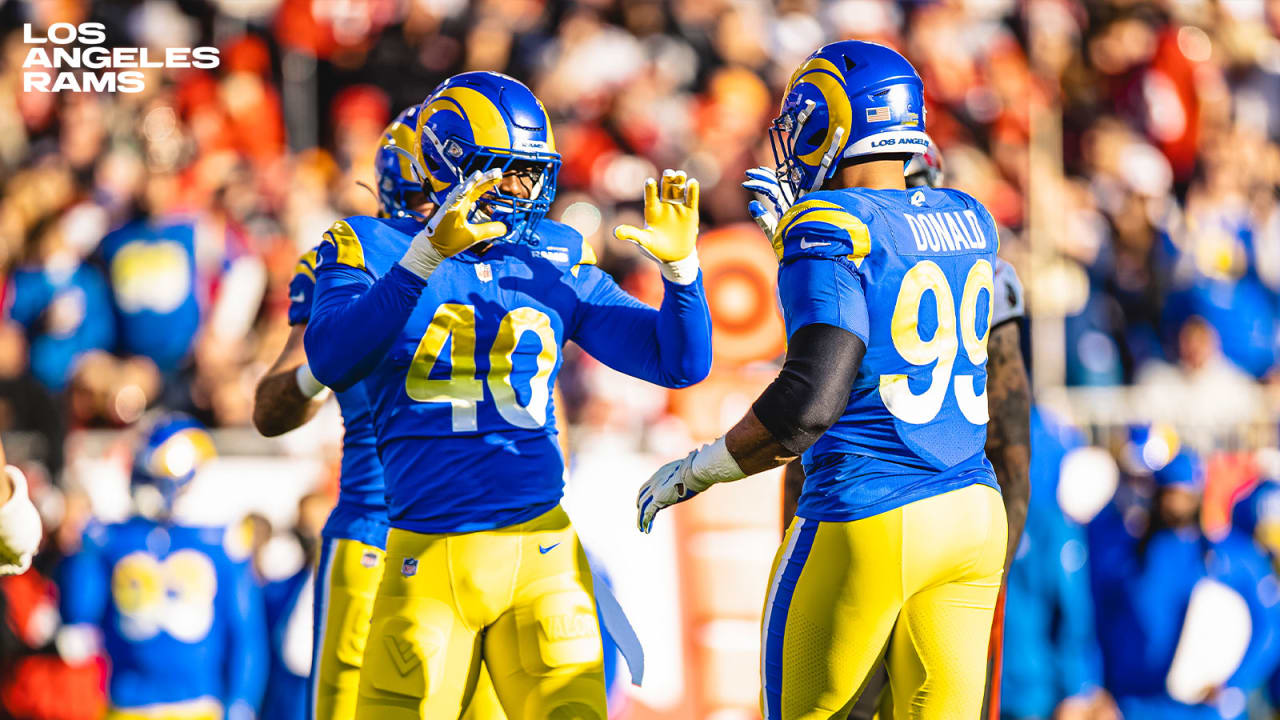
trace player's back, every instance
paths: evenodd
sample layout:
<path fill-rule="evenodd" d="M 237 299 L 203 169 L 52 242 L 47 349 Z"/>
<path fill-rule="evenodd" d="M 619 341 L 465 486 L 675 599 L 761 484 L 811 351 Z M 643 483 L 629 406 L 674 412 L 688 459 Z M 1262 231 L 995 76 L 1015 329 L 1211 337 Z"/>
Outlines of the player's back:
<path fill-rule="evenodd" d="M 71 578 L 74 583 L 100 584 L 105 602 L 97 622 L 101 628 L 104 645 L 111 662 L 110 696 L 114 706 L 130 707 L 203 698 L 221 700 L 227 689 L 227 663 L 235 650 L 228 641 L 227 608 L 248 600 L 234 596 L 247 590 L 248 565 L 231 558 L 226 545 L 231 542 L 226 529 L 188 527 L 158 523 L 138 517 L 119 524 L 92 527 L 86 532 L 84 553 L 77 559 L 96 564 L 96 570 L 79 566 Z M 68 622 L 93 621 L 79 616 L 74 599 Z M 94 598 L 86 596 L 82 607 L 92 607 Z"/>
<path fill-rule="evenodd" d="M 869 190 L 861 188 L 810 193 L 781 220 L 774 244 L 781 261 L 780 290 L 790 333 L 812 316 L 799 306 L 816 302 L 810 297 L 789 297 L 788 266 L 813 257 L 844 264 L 847 271 L 834 277 L 836 283 L 849 283 L 848 296 L 832 288 L 833 295 L 861 300 L 836 300 L 838 313 L 865 314 L 866 352 L 843 416 L 804 455 L 807 480 L 798 513 L 807 518 L 847 520 L 870 516 L 913 501 L 978 482 L 996 487 L 993 472 L 983 453 L 988 412 L 985 391 L 986 342 L 991 320 L 994 260 L 998 242 L 995 226 L 986 210 L 969 195 L 950 189 Z"/>

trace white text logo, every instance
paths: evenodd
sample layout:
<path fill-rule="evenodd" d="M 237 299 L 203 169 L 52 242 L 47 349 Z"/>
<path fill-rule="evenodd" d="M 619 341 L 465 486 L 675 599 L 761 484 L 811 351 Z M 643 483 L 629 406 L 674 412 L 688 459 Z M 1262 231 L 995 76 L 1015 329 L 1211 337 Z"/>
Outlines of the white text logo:
<path fill-rule="evenodd" d="M 80 24 L 54 23 L 42 35 L 29 24 L 24 25 L 24 41 L 29 47 L 23 63 L 23 92 L 141 92 L 145 86 L 144 69 L 163 68 L 188 68 L 211 69 L 219 65 L 219 50 L 213 47 L 167 48 L 161 54 L 148 48 L 130 47 L 105 47 L 106 33 L 104 23 L 89 22 Z"/>

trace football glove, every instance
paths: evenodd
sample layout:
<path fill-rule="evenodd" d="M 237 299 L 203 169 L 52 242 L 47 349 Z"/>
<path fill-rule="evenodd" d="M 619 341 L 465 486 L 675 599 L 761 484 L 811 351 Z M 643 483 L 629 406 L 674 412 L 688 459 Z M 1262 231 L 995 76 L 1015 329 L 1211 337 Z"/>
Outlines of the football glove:
<path fill-rule="evenodd" d="M 660 183 L 651 178 L 645 182 L 644 229 L 622 224 L 614 229 L 615 238 L 635 243 L 644 254 L 657 262 L 664 277 L 674 283 L 686 285 L 696 281 L 699 268 L 696 251 L 696 242 L 699 226 L 699 182 L 695 179 L 691 179 L 682 171 L 664 170 Z"/>
<path fill-rule="evenodd" d="M 43 534 L 40 516 L 29 498 L 26 479 L 19 469 L 11 465 L 4 470 L 13 487 L 12 495 L 0 509 L 0 575 L 21 574 L 29 568 L 32 557 L 38 549 Z"/>
<path fill-rule="evenodd" d="M 637 500 L 637 526 L 642 533 L 650 533 L 655 515 L 661 510 L 689 499 L 716 483 L 741 479 L 745 475 L 725 445 L 725 439 L 721 438 L 690 453 L 684 458 L 667 463 L 658 469 L 640 489 Z"/>
<path fill-rule="evenodd" d="M 444 259 L 458 254 L 479 243 L 501 237 L 507 233 L 507 225 L 496 221 L 472 223 L 469 217 L 477 202 L 485 193 L 495 188 L 502 181 L 502 170 L 497 168 L 484 172 L 476 172 L 452 190 L 413 239 L 409 248 L 399 262 L 402 266 L 425 280 Z"/>
<path fill-rule="evenodd" d="M 771 241 L 775 233 L 777 224 L 793 204 L 788 191 L 782 187 L 774 171 L 763 166 L 746 170 L 747 180 L 741 184 L 743 188 L 753 193 L 757 199 L 748 203 L 748 211 L 752 218 Z"/>

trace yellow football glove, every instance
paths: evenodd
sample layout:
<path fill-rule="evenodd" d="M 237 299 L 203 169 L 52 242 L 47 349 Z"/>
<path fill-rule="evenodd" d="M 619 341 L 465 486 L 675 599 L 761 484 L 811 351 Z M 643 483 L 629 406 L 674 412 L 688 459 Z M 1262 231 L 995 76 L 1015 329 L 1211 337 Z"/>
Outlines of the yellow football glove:
<path fill-rule="evenodd" d="M 458 254 L 478 243 L 502 237 L 509 231 L 505 224 L 495 221 L 472 223 L 468 218 L 479 199 L 502 181 L 503 173 L 499 168 L 484 172 L 476 172 L 452 190 L 428 220 L 423 229 L 417 233 L 399 264 L 426 280 L 442 260 Z"/>
<path fill-rule="evenodd" d="M 689 179 L 684 171 L 664 170 L 660 184 L 650 177 L 645 184 L 644 229 L 622 224 L 613 230 L 616 237 L 636 244 L 642 252 L 659 263 L 665 278 L 679 284 L 690 284 L 696 279 L 698 272 L 696 249 L 699 221 L 699 182 L 695 179 Z"/>

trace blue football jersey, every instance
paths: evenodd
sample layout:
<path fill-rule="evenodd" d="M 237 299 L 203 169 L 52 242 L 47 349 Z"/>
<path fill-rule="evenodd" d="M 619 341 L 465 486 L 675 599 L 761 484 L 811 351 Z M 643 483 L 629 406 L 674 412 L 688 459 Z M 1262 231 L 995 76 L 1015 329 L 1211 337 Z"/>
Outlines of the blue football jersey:
<path fill-rule="evenodd" d="M 421 533 L 467 532 L 510 526 L 536 517 L 557 505 L 563 492 L 563 463 L 557 441 L 552 389 L 562 361 L 561 347 L 572 338 L 604 363 L 635 376 L 676 387 L 704 378 L 710 364 L 709 316 L 700 279 L 685 287 L 668 283 L 661 313 L 629 296 L 594 264 L 594 257 L 580 235 L 568 226 L 544 219 L 538 226 L 536 245 L 496 243 L 449 258 L 435 270 L 389 347 L 359 381 L 370 397 L 385 474 L 391 526 Z M 396 265 L 421 225 L 413 221 L 356 217 L 334 224 L 319 249 L 317 314 L 376 283 L 401 282 Z M 324 331 L 339 337 L 344 329 L 312 321 L 307 334 L 308 355 L 315 361 L 332 344 L 339 353 L 349 338 L 317 336 Z"/>
<path fill-rule="evenodd" d="M 343 451 L 341 463 L 339 499 L 323 530 L 325 538 L 349 539 L 385 549 L 387 514 L 382 465 L 377 453 L 377 445 L 370 405 L 362 383 L 335 394 L 344 421 Z M 288 315 L 290 326 L 309 322 L 315 287 L 315 269 L 318 249 L 312 249 L 299 259 L 289 286 L 289 306 Z"/>
<path fill-rule="evenodd" d="M 820 323 L 848 329 L 864 341 L 867 350 L 843 415 L 803 456 L 807 479 L 796 514 L 815 520 L 845 521 L 866 517 L 921 499 L 978 482 L 999 489 L 984 451 L 988 413 L 986 395 L 986 344 L 992 316 L 993 268 L 999 238 L 989 213 L 969 195 L 950 189 L 912 188 L 904 191 L 853 189 L 809 193 L 780 220 L 773 242 L 779 261 L 779 293 L 788 335 L 807 324 Z"/>
<path fill-rule="evenodd" d="M 199 328 L 201 313 L 198 300 L 194 221 L 175 220 L 155 223 L 139 221 L 128 224 L 103 238 L 98 251 L 107 266 L 118 318 L 120 351 L 148 356 L 165 372 L 174 370 L 186 355 Z"/>
<path fill-rule="evenodd" d="M 111 665 L 109 694 L 113 707 L 128 708 L 205 699 L 218 700 L 225 708 L 235 704 L 256 708 L 262 696 L 267 661 L 265 623 L 260 592 L 247 562 L 248 544 L 229 542 L 226 529 L 164 525 L 140 517 L 116 525 L 93 525 L 85 532 L 82 549 L 62 563 L 62 618 L 67 625 L 84 624 L 99 627 Z"/>

